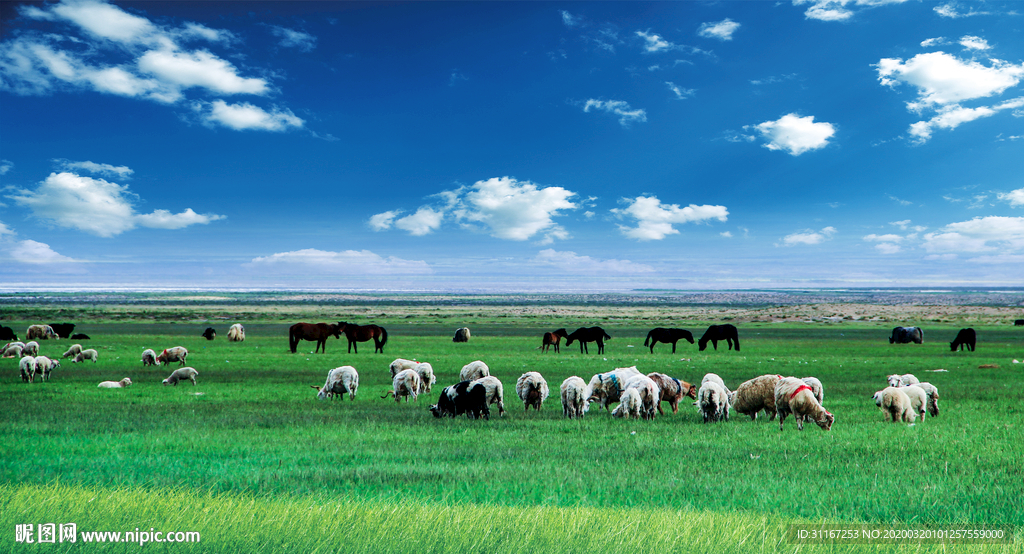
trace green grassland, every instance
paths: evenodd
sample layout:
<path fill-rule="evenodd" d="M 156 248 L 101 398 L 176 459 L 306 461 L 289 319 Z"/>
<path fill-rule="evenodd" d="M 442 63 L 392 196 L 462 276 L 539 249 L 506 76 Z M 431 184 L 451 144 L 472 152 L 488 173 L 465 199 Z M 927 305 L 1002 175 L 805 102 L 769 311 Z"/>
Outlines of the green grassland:
<path fill-rule="evenodd" d="M 165 546 L 172 552 L 375 551 L 385 552 L 794 551 L 848 551 L 846 546 L 797 546 L 785 542 L 785 526 L 795 522 L 902 524 L 1024 524 L 1021 451 L 1024 439 L 1021 381 L 1024 331 L 1005 325 L 978 326 L 977 352 L 949 352 L 958 325 L 927 327 L 924 345 L 889 345 L 889 323 L 740 323 L 742 352 L 705 350 L 681 341 L 677 353 L 660 343 L 652 355 L 642 342 L 652 324 L 644 318 L 573 319 L 563 325 L 600 324 L 613 336 L 603 355 L 563 346 L 561 354 L 540 352 L 540 331 L 553 329 L 554 318 L 506 318 L 496 309 L 476 321 L 470 343 L 451 343 L 452 323 L 441 316 L 426 322 L 395 315 L 382 319 L 390 334 L 383 356 L 361 342 L 358 354 L 347 354 L 344 340 L 329 340 L 326 354 L 312 354 L 313 343 L 303 342 L 295 355 L 287 350 L 287 325 L 269 318 L 248 324 L 245 343 L 227 343 L 225 322 L 212 324 L 222 334 L 210 343 L 198 336 L 209 323 L 190 314 L 174 323 L 117 322 L 115 317 L 77 321 L 101 356 L 98 363 L 62 364 L 48 383 L 21 383 L 14 360 L 0 360 L 0 528 L 26 521 L 77 521 L 80 529 L 111 530 L 157 527 L 202 531 L 203 544 Z M 652 421 L 618 421 L 596 407 L 582 420 L 563 420 L 557 390 L 562 380 L 634 365 L 697 383 L 707 371 L 721 375 L 731 387 L 763 373 L 818 377 L 825 385 L 825 405 L 837 418 L 831 431 L 759 420 L 733 414 L 729 423 L 705 424 L 689 403 Z M 427 409 L 465 363 L 483 359 L 505 386 L 506 417 L 487 420 L 435 419 Z M 941 415 L 910 425 L 886 423 L 870 398 L 889 374 L 911 372 L 941 389 Z M 413 403 L 379 398 L 390 386 L 389 362 L 398 356 L 431 362 L 438 377 L 437 389 Z M 160 386 L 173 367 L 142 368 L 140 351 L 180 345 L 190 349 L 188 363 L 199 371 L 199 385 Z M 317 401 L 312 385 L 322 385 L 329 368 L 356 366 L 361 382 L 357 399 Z M 525 371 L 542 372 L 553 392 L 540 412 L 525 412 L 514 391 L 515 380 Z M 952 547 L 957 551 L 1023 551 L 1020 536 L 1013 545 Z M 854 550 L 932 551 L 943 546 L 852 546 Z M 135 385 L 125 390 L 98 390 L 97 382 L 130 377 Z M 71 341 L 43 341 L 41 354 L 59 358 Z M 699 335 L 707 321 L 664 322 Z M 319 320 L 366 319 L 332 310 Z M 20 333 L 31 320 L 3 321 Z M 0 536 L 0 552 L 13 542 Z"/>

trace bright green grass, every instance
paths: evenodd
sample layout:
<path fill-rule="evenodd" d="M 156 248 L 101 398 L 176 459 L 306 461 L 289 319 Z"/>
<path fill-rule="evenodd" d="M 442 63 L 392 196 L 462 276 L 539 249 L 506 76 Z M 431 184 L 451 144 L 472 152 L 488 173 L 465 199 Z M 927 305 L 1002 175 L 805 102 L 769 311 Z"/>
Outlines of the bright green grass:
<path fill-rule="evenodd" d="M 453 344 L 448 336 L 416 336 L 392 329 L 385 355 L 372 354 L 372 343 L 362 343 L 359 354 L 346 355 L 343 341 L 330 340 L 327 354 L 310 354 L 313 342 L 291 355 L 279 328 L 247 326 L 248 341 L 237 345 L 188 335 L 150 334 L 151 326 L 136 324 L 105 329 L 86 344 L 101 351 L 99 363 L 63 364 L 49 383 L 21 384 L 14 360 L 0 360 L 0 480 L 5 498 L 42 495 L 56 481 L 63 487 L 53 498 L 106 494 L 128 505 L 166 498 L 165 515 L 184 503 L 201 503 L 216 515 L 166 522 L 176 528 L 226 519 L 231 502 L 256 502 L 264 514 L 324 505 L 346 517 L 383 510 L 447 514 L 415 532 L 429 551 L 518 551 L 522 542 L 542 551 L 558 551 L 551 538 L 564 524 L 584 537 L 589 524 L 602 530 L 580 550 L 626 550 L 629 543 L 618 535 L 651 521 L 698 520 L 718 537 L 748 536 L 742 551 L 773 551 L 780 541 L 779 526 L 792 521 L 1024 524 L 1020 454 L 1024 440 L 1020 384 L 1021 333 L 1003 328 L 978 328 L 981 343 L 976 353 L 950 353 L 947 342 L 957 329 L 932 329 L 925 345 L 888 345 L 886 329 L 848 326 L 742 326 L 743 352 L 701 351 L 683 342 L 675 355 L 661 343 L 650 355 L 639 328 L 614 329 L 605 354 L 580 355 L 577 346 L 542 355 L 535 332 L 503 325 L 504 337 L 475 329 L 470 344 Z M 629 364 L 698 382 L 705 372 L 719 373 L 731 387 L 762 373 L 820 377 L 826 388 L 825 406 L 838 418 L 830 433 L 811 425 L 799 433 L 791 420 L 780 433 L 777 423 L 734 416 L 727 424 L 703 425 L 692 405 L 649 422 L 616 421 L 596 409 L 581 421 L 562 420 L 557 388 L 566 376 L 589 376 Z M 455 382 L 461 365 L 481 358 L 504 383 L 508 416 L 487 421 L 435 420 L 427 410 L 443 386 Z M 885 375 L 909 372 L 940 387 L 942 415 L 911 427 L 885 423 L 869 396 L 884 387 Z M 431 361 L 438 375 L 438 388 L 414 404 L 378 398 L 391 385 L 387 366 L 396 356 Z M 160 349 L 180 344 L 190 349 L 189 364 L 200 370 L 199 385 L 159 386 L 172 368 L 143 369 L 138 361 L 143 348 Z M 353 364 L 362 375 L 357 400 L 318 401 L 309 385 L 322 384 L 329 368 Z M 524 535 L 519 518 L 556 521 L 520 542 L 480 543 L 443 531 L 452 519 L 479 526 L 504 526 L 491 540 Z M 241 552 L 325 548 L 320 538 L 282 548 L 275 525 L 255 519 L 235 522 L 233 535 L 258 534 Z M 553 391 L 541 412 L 524 413 L 514 391 L 515 379 L 525 371 L 541 371 Z M 332 540 L 331 544 L 362 544 L 375 551 L 409 551 L 403 531 L 392 531 L 378 518 L 368 517 L 368 542 Z M 701 542 L 660 531 L 649 533 L 641 550 L 700 548 Z M 111 527 L 98 524 L 131 516 L 135 508 L 96 508 L 97 531 Z M 95 383 L 130 376 L 136 385 L 126 390 L 99 390 Z M 58 358 L 70 341 L 43 342 L 43 354 Z M 0 527 L 17 524 L 5 506 Z M 316 534 L 312 523 L 291 534 Z M 1001 365 L 996 369 L 976 369 L 987 362 Z"/>

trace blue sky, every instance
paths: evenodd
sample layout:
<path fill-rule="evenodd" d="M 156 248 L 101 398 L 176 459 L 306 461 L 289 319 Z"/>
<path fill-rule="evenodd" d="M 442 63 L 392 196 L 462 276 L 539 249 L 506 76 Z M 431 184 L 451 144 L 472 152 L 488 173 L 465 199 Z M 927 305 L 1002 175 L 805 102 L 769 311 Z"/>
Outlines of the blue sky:
<path fill-rule="evenodd" d="M 121 2 L 0 3 L 0 289 L 151 287 L 593 291 L 644 288 L 710 289 L 827 286 L 1020 286 L 1024 262 L 1024 12 L 1016 2 L 931 2 L 874 0 L 767 2 Z"/>

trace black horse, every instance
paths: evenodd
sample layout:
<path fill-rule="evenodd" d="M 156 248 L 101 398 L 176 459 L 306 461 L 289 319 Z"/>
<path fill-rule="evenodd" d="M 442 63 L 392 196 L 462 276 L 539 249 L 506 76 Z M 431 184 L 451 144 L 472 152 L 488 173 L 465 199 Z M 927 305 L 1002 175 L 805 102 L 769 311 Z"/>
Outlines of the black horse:
<path fill-rule="evenodd" d="M 611 338 L 601 327 L 590 327 L 588 328 L 580 328 L 567 336 L 566 346 L 570 346 L 575 340 L 580 342 L 581 353 L 589 353 L 585 343 L 596 341 L 598 346 L 598 354 L 603 354 L 604 348 L 604 340 L 610 340 Z"/>
<path fill-rule="evenodd" d="M 975 351 L 976 341 L 976 331 L 972 328 L 966 328 L 959 331 L 954 341 L 950 343 L 951 351 L 955 352 L 959 348 L 963 352 L 965 345 L 970 352 Z"/>
<path fill-rule="evenodd" d="M 738 329 L 733 325 L 727 323 L 722 325 L 710 325 L 698 342 L 699 347 L 699 351 L 704 351 L 709 341 L 711 342 L 714 349 L 717 350 L 717 342 L 721 340 L 726 340 L 730 351 L 734 347 L 737 352 L 740 351 L 740 345 L 738 337 Z"/>
<path fill-rule="evenodd" d="M 676 344 L 678 340 L 683 339 L 687 340 L 691 344 L 695 343 L 692 333 L 684 329 L 670 328 L 655 328 L 649 332 L 643 346 L 649 346 L 652 354 L 655 344 L 659 342 L 672 344 L 672 353 L 676 353 Z"/>
<path fill-rule="evenodd" d="M 354 347 L 357 354 L 358 352 L 357 342 L 365 342 L 373 339 L 375 346 L 375 352 L 383 353 L 383 348 L 388 340 L 387 331 L 382 327 L 374 324 L 364 325 L 360 325 L 343 322 L 339 322 L 339 330 L 345 334 L 348 340 L 348 352 L 352 353 Z"/>
<path fill-rule="evenodd" d="M 296 353 L 300 340 L 315 341 L 317 344 L 314 353 L 321 350 L 326 354 L 326 341 L 332 335 L 336 338 L 340 338 L 341 327 L 335 324 L 319 323 L 315 324 L 301 323 L 296 323 L 289 328 L 289 346 L 292 353 Z"/>

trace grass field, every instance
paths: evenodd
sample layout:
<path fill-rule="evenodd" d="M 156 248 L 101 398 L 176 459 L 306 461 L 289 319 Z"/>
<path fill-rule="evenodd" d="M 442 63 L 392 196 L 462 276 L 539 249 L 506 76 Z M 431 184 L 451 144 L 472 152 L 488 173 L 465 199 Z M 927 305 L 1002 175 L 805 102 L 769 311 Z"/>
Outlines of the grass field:
<path fill-rule="evenodd" d="M 79 323 L 100 355 L 99 363 L 63 364 L 48 383 L 22 384 L 14 360 L 0 360 L 0 454 L 0 525 L 10 530 L 20 523 L 76 521 L 80 530 L 113 531 L 156 528 L 201 532 L 200 545 L 146 545 L 174 552 L 372 551 L 389 552 L 775 551 L 808 549 L 815 551 L 1022 551 L 1022 544 L 947 547 L 923 544 L 846 546 L 789 544 L 784 530 L 791 523 L 839 523 L 969 525 L 1024 525 L 1021 451 L 1024 439 L 1021 381 L 1024 332 L 1005 325 L 977 326 L 980 344 L 976 353 L 951 353 L 948 346 L 958 327 L 928 326 L 925 345 L 889 345 L 884 324 L 740 324 L 742 351 L 698 351 L 694 344 L 658 345 L 653 355 L 642 345 L 648 321 L 597 321 L 613 335 L 604 355 L 581 355 L 575 345 L 557 354 L 537 351 L 542 322 L 489 317 L 475 325 L 469 344 L 451 343 L 450 324 L 423 325 L 396 318 L 383 322 L 391 334 L 384 355 L 373 353 L 372 343 L 361 343 L 359 354 L 346 354 L 344 341 L 330 340 L 327 354 L 310 354 L 314 343 L 302 343 L 299 354 L 288 353 L 284 323 L 246 323 L 247 341 L 231 345 L 223 337 L 227 324 L 213 324 L 222 334 L 210 343 L 199 337 L 206 323 Z M 825 385 L 825 405 L 837 418 L 831 432 L 753 420 L 734 414 L 728 423 L 705 425 L 692 405 L 645 423 L 615 420 L 596 408 L 583 420 L 564 421 L 556 390 L 563 379 L 632 365 L 698 382 L 707 371 L 720 374 L 731 387 L 763 373 L 819 377 Z M 508 416 L 487 421 L 437 420 L 427 411 L 442 387 L 455 382 L 462 364 L 483 359 L 504 384 Z M 884 386 L 886 374 L 908 372 L 939 386 L 941 414 L 912 426 L 885 423 L 869 396 Z M 432 362 L 439 387 L 413 404 L 379 399 L 390 386 L 389 362 L 398 356 Z M 179 345 L 189 348 L 189 364 L 199 370 L 199 385 L 160 386 L 173 368 L 142 369 L 139 353 Z M 329 368 L 352 364 L 361 374 L 357 400 L 317 401 L 311 385 L 322 384 Z M 525 371 L 541 371 L 553 393 L 540 412 L 525 413 L 514 391 L 515 380 Z M 126 377 L 136 383 L 127 390 L 97 390 L 97 382 Z M 42 354 L 58 358 L 70 341 L 42 342 Z M 706 322 L 674 323 L 699 334 Z M 28 321 L 7 321 L 3 324 L 23 330 Z M 125 545 L 106 545 L 113 551 L 133 551 Z M 0 552 L 14 541 L 0 537 Z"/>

